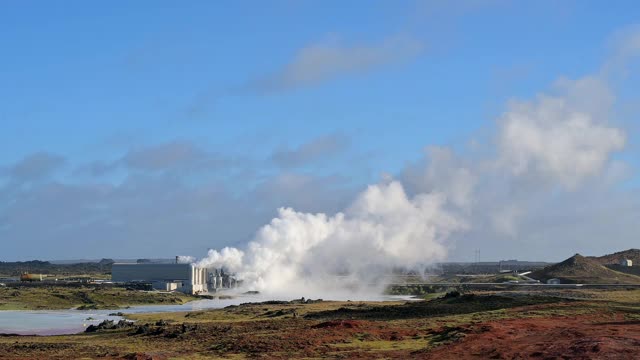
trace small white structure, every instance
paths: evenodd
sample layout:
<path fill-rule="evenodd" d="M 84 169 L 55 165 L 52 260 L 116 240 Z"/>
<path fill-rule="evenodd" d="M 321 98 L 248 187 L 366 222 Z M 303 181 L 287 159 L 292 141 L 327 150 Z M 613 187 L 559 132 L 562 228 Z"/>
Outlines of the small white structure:
<path fill-rule="evenodd" d="M 634 266 L 632 260 L 628 259 L 623 259 L 620 263 L 621 266 L 630 267 Z"/>
<path fill-rule="evenodd" d="M 152 284 L 153 289 L 157 290 L 166 291 L 176 291 L 187 292 L 184 288 L 184 282 L 182 281 L 153 281 Z"/>
<path fill-rule="evenodd" d="M 548 279 L 546 283 L 549 284 L 558 285 L 556 284 L 561 284 L 561 280 L 556 278 L 551 278 L 553 279 Z"/>

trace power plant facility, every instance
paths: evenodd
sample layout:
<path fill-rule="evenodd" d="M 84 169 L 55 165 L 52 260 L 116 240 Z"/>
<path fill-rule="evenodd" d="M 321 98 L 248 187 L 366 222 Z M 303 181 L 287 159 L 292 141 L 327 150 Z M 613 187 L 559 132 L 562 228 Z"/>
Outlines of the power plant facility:
<path fill-rule="evenodd" d="M 179 291 L 191 294 L 198 294 L 214 292 L 224 289 L 235 288 L 239 283 L 231 274 L 225 273 L 223 269 L 211 269 L 198 267 L 193 264 L 171 263 L 114 263 L 112 266 L 112 281 L 116 283 L 147 283 L 152 285 L 153 289 L 167 291 Z"/>

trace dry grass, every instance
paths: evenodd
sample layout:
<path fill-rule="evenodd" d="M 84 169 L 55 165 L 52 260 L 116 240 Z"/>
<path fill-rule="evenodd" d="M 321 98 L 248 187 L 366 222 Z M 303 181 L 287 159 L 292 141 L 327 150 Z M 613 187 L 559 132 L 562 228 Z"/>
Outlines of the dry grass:
<path fill-rule="evenodd" d="M 638 321 L 640 317 L 640 290 L 628 291 L 580 291 L 581 300 L 575 300 L 578 295 L 577 290 L 552 292 L 553 298 L 514 293 L 481 293 L 469 298 L 438 298 L 422 303 L 335 302 L 272 304 L 250 304 L 207 311 L 129 315 L 140 325 L 148 324 L 152 332 L 135 335 L 135 330 L 119 330 L 100 333 L 50 337 L 0 337 L 0 353 L 5 358 L 46 358 L 85 357 L 124 358 L 143 353 L 165 359 L 205 359 L 215 358 L 238 359 L 262 357 L 271 358 L 319 358 L 330 357 L 375 358 L 415 358 L 428 357 L 430 352 L 452 343 L 463 341 L 471 328 L 480 328 L 484 325 L 513 321 L 535 321 L 539 319 L 571 319 L 582 317 L 620 321 Z M 154 325 L 161 319 L 168 325 Z M 572 300 L 563 300 L 557 296 L 566 296 Z"/>
<path fill-rule="evenodd" d="M 26 287 L 20 288 L 0 287 L 0 310 L 44 310 L 67 309 L 85 306 L 83 307 L 94 309 L 118 309 L 126 306 L 156 304 L 182 304 L 197 298 L 183 293 L 171 293 L 149 292 L 116 288 L 103 288 L 89 287 L 71 288 L 51 286 L 45 287 Z"/>

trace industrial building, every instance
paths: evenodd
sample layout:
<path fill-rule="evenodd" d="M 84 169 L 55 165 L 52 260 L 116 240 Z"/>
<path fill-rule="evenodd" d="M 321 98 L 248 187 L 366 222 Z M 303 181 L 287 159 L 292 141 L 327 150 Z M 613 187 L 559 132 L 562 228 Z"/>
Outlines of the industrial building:
<path fill-rule="evenodd" d="M 234 277 L 227 273 L 222 269 L 210 269 L 198 267 L 193 264 L 163 263 L 114 263 L 112 266 L 112 281 L 120 283 L 137 282 L 150 283 L 154 289 L 169 291 L 179 291 L 192 294 L 206 293 L 226 288 L 234 288 L 239 284 Z"/>
<path fill-rule="evenodd" d="M 633 265 L 633 261 L 629 259 L 623 259 L 622 261 L 621 259 L 620 265 L 626 267 L 632 267 Z"/>

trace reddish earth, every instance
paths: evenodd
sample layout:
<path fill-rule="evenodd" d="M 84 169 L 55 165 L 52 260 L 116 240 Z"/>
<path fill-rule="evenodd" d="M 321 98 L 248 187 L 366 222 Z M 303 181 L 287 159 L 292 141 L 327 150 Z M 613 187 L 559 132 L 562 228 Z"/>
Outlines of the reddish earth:
<path fill-rule="evenodd" d="M 513 319 L 453 326 L 440 325 L 434 328 L 421 320 L 397 321 L 335 320 L 316 322 L 300 319 L 284 319 L 276 321 L 242 322 L 231 324 L 200 324 L 183 331 L 180 326 L 169 326 L 151 334 L 112 333 L 114 344 L 134 341 L 156 350 L 131 353 L 109 346 L 92 346 L 84 343 L 12 343 L 0 345 L 0 358 L 29 359 L 55 358 L 60 359 L 81 357 L 110 359 L 163 360 L 196 352 L 203 357 L 224 357 L 229 354 L 242 354 L 249 358 L 288 359 L 294 358 L 395 359 L 625 359 L 637 359 L 640 352 L 640 321 L 624 321 L 623 314 L 609 315 L 600 314 L 572 317 Z M 430 348 L 426 345 L 421 350 L 397 348 L 378 351 L 361 347 L 369 341 L 405 341 L 413 339 L 423 342 L 429 338 L 441 345 Z M 353 342 L 357 337 L 362 343 Z M 56 338 L 39 338 L 44 340 Z"/>
<path fill-rule="evenodd" d="M 463 340 L 447 345 L 441 346 L 425 354 L 425 359 L 638 359 L 640 355 L 640 321 L 620 321 L 623 319 L 607 319 L 602 316 L 580 316 L 571 318 L 565 317 L 521 319 L 513 319 L 468 326 L 463 329 L 464 336 Z"/>
<path fill-rule="evenodd" d="M 302 357 L 333 357 L 367 359 L 389 358 L 416 359 L 604 359 L 636 359 L 640 351 L 640 321 L 623 321 L 622 316 L 590 315 L 589 316 L 544 318 L 514 319 L 451 327 L 444 326 L 427 331 L 416 321 L 389 323 L 378 321 L 336 320 L 318 323 L 308 327 L 297 321 L 259 341 L 253 336 L 241 335 L 231 344 L 227 343 L 227 351 L 252 354 L 256 357 L 273 358 L 289 358 L 293 354 Z M 434 348 L 415 351 L 398 349 L 379 352 L 363 349 L 351 344 L 354 336 L 366 334 L 364 341 L 400 341 L 428 336 L 440 338 L 445 344 Z M 328 344 L 345 344 L 340 352 Z"/>
<path fill-rule="evenodd" d="M 361 311 L 347 311 L 341 307 L 334 311 L 323 311 L 321 317 L 287 316 L 263 318 L 259 315 L 281 310 L 288 314 L 292 307 L 283 305 L 274 309 L 258 304 L 219 311 L 215 313 L 255 315 L 254 319 L 228 322 L 218 321 L 193 323 L 160 321 L 141 324 L 133 328 L 58 337 L 0 337 L 0 359 L 56 359 L 81 358 L 165 360 L 172 358 L 221 358 L 230 357 L 271 359 L 326 358 L 359 359 L 545 359 L 640 359 L 640 327 L 638 301 L 628 301 L 624 307 L 593 302 L 568 301 L 512 307 L 496 315 L 509 318 L 482 322 L 474 315 L 466 315 L 479 306 L 495 308 L 496 296 L 477 296 L 436 302 L 370 308 L 355 306 Z M 434 315 L 431 306 L 449 314 L 448 304 L 465 315 Z M 520 305 L 521 301 L 517 299 L 501 302 Z M 541 314 L 547 317 L 516 318 Z M 199 317 L 185 314 L 185 320 Z"/>
<path fill-rule="evenodd" d="M 351 320 L 335 320 L 331 321 L 325 322 L 312 326 L 312 328 L 356 328 L 360 326 L 360 322 L 359 321 Z"/>

